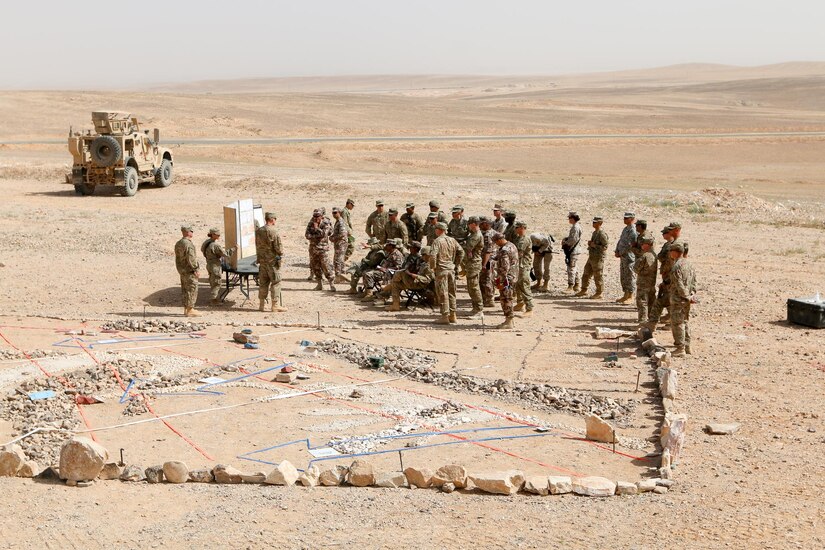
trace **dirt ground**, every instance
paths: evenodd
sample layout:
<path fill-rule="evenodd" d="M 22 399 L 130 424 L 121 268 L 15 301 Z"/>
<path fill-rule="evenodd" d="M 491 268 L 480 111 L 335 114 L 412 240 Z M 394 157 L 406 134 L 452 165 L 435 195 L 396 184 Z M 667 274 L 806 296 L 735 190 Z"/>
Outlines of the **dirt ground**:
<path fill-rule="evenodd" d="M 656 231 L 672 219 L 682 221 L 702 294 L 692 322 L 694 356 L 679 360 L 680 407 L 690 418 L 684 454 L 675 470 L 677 484 L 666 494 L 604 499 L 446 494 L 429 490 L 125 484 L 114 480 L 79 489 L 28 480 L 0 478 L 0 487 L 15 512 L 1 515 L 2 542 L 6 547 L 314 547 L 354 545 L 360 547 L 544 547 L 554 543 L 564 547 L 817 548 L 825 544 L 820 457 L 825 444 L 823 332 L 786 323 L 786 298 L 825 294 L 825 142 L 814 137 L 416 144 L 388 143 L 257 146 L 182 146 L 177 149 L 176 182 L 167 189 L 143 187 L 133 199 L 105 192 L 82 198 L 61 181 L 69 157 L 59 145 L 0 145 L 1 229 L 5 245 L 0 268 L 0 352 L 55 350 L 67 355 L 30 361 L 22 357 L 0 361 L 0 390 L 6 394 L 22 381 L 122 357 L 147 359 L 165 373 L 190 373 L 240 360 L 249 372 L 290 360 L 309 377 L 296 390 L 352 384 L 386 377 L 330 355 L 301 356 L 297 341 L 330 339 L 428 350 L 442 371 L 460 368 L 479 378 L 546 384 L 636 403 L 634 411 L 618 421 L 621 453 L 582 441 L 584 416 L 404 379 L 361 387 L 362 397 L 351 397 L 351 389 L 169 420 L 180 435 L 158 422 L 97 433 L 102 445 L 143 466 L 178 458 L 193 468 L 228 462 L 248 472 L 270 467 L 238 456 L 300 438 L 320 446 L 332 438 L 362 436 L 414 422 L 424 431 L 506 427 L 527 436 L 535 423 L 552 428 L 547 436 L 403 450 L 404 465 L 461 462 L 478 471 L 516 468 L 535 474 L 568 471 L 634 481 L 652 476 L 661 408 L 653 393 L 653 373 L 632 339 L 619 342 L 619 368 L 610 368 L 603 360 L 616 344 L 591 338 L 595 326 L 632 329 L 636 310 L 612 301 L 619 295 L 618 260 L 606 262 L 606 300 L 595 303 L 566 295 L 563 256 L 553 258 L 551 292 L 536 296 L 536 316 L 517 320 L 515 332 L 497 332 L 488 328 L 502 320 L 500 309 L 487 310 L 484 325 L 460 318 L 456 327 L 437 328 L 427 308 L 392 314 L 339 293 L 311 290 L 303 231 L 312 208 L 356 199 L 355 224 L 359 239 L 375 198 L 401 208 L 407 201 L 465 205 L 467 214 L 487 214 L 494 202 L 503 201 L 534 229 L 565 236 L 567 210 L 606 217 L 605 230 L 615 244 L 624 210 L 632 209 Z M 276 213 L 286 250 L 284 293 L 288 314 L 261 314 L 235 290 L 223 308 L 202 307 L 206 328 L 201 338 L 170 335 L 168 345 L 152 334 L 124 331 L 74 339 L 67 330 L 98 330 L 106 320 L 183 320 L 172 250 L 181 222 L 193 223 L 198 246 L 208 227 L 221 224 L 221 206 L 239 198 L 252 198 Z M 340 95 L 297 93 L 294 130 L 311 126 L 319 136 L 357 127 L 357 134 L 392 134 L 399 128 L 415 128 L 410 106 L 452 112 L 439 131 L 463 134 L 474 111 L 466 97 L 371 94 Z M 718 122 L 718 129 L 817 129 L 822 107 L 807 100 L 779 104 L 775 87 L 736 83 L 689 83 L 692 102 L 718 106 L 745 97 L 762 97 L 762 106 Z M 644 97 L 668 110 L 677 128 L 713 128 L 713 112 L 698 124 L 695 107 L 676 104 L 672 91 L 624 94 L 594 86 L 585 96 L 600 108 L 578 106 L 577 122 L 558 126 L 586 131 L 624 127 L 640 133 L 655 127 L 643 119 L 604 114 L 608 106 Z M 37 121 L 64 106 L 60 92 L 0 94 L 0 111 L 24 113 L 0 133 L 0 140 L 42 138 Z M 246 379 L 217 396 L 158 396 L 152 401 L 158 415 L 229 404 L 293 390 L 266 380 Z M 251 119 L 272 107 L 273 97 L 209 96 L 198 117 L 221 109 Z M 88 424 L 96 428 L 151 416 L 124 417 L 118 389 L 112 386 L 103 405 L 84 406 Z M 478 127 L 511 134 L 514 124 L 498 102 Z M 274 462 L 285 458 L 304 468 L 311 456 L 296 445 L 255 455 Z M 240 325 L 264 335 L 260 350 L 242 350 L 230 337 Z M 742 423 L 734 436 L 708 436 L 701 429 L 710 421 Z M 397 453 L 367 457 L 381 470 L 398 469 Z M 456 402 L 459 412 L 424 418 L 420 411 Z M 97 108 L 85 94 L 72 94 L 78 114 Z M 239 134 L 219 124 L 197 135 L 220 137 Z M 18 435 L 8 421 L 0 421 L 0 443 Z M 776 77 L 801 97 L 811 97 L 799 82 Z M 464 285 L 459 287 L 459 312 L 470 310 Z M 349 123 L 330 122 L 330 102 L 339 105 L 335 117 Z M 145 93 L 141 113 L 159 99 Z M 279 135 L 278 116 L 263 135 Z M 778 124 L 776 120 L 806 119 L 812 124 Z M 377 115 L 367 129 L 362 107 Z M 422 444 L 442 443 L 449 437 L 430 436 Z M 199 300 L 205 305 L 209 293 L 202 280 Z M 190 121 L 183 115 L 174 121 L 175 130 Z M 673 338 L 664 330 L 659 339 L 668 346 Z M 167 122 L 180 111 L 166 106 Z M 197 112 L 198 97 L 185 107 Z"/>

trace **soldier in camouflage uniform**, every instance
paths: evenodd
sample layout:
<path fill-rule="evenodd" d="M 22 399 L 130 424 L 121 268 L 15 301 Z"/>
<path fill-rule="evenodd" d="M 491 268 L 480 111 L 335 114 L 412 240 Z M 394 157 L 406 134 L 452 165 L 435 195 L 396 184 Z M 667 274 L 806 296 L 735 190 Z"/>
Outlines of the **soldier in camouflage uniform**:
<path fill-rule="evenodd" d="M 341 216 L 346 222 L 348 229 L 348 243 L 344 260 L 348 260 L 354 252 L 354 245 L 356 240 L 354 235 L 354 231 L 351 216 L 351 212 L 354 208 L 355 204 L 353 198 L 348 198 L 345 206 L 341 211 Z"/>
<path fill-rule="evenodd" d="M 332 226 L 328 219 L 325 218 L 320 210 L 313 211 L 313 219 L 307 228 L 305 233 L 305 237 L 310 243 L 310 268 L 314 278 L 317 282 L 315 290 L 323 290 L 323 277 L 326 277 L 329 283 L 330 291 L 335 291 L 333 272 L 330 268 L 329 254 L 329 240 L 332 234 Z"/>
<path fill-rule="evenodd" d="M 484 238 L 479 228 L 479 218 L 475 216 L 471 216 L 468 220 L 468 234 L 463 244 L 465 273 L 467 282 L 467 288 L 472 304 L 472 310 L 469 314 L 470 318 L 480 318 L 479 315 L 483 310 L 483 297 L 480 286 L 480 277 L 483 266 L 483 260 Z"/>
<path fill-rule="evenodd" d="M 223 248 L 219 242 L 221 234 L 220 230 L 216 228 L 211 228 L 208 233 L 208 239 L 203 242 L 201 246 L 201 250 L 206 260 L 207 272 L 209 280 L 211 298 L 210 305 L 215 306 L 220 304 L 218 297 L 220 293 L 222 270 L 222 259 L 227 258 L 231 255 L 232 249 L 228 251 Z"/>
<path fill-rule="evenodd" d="M 345 270 L 346 253 L 348 249 L 350 230 L 342 214 L 342 210 L 335 206 L 332 211 L 334 220 L 332 232 L 330 239 L 334 246 L 333 262 L 335 278 L 334 283 L 344 283 L 348 282 L 344 276 Z"/>
<path fill-rule="evenodd" d="M 391 287 L 390 291 L 392 298 L 392 304 L 386 309 L 389 311 L 400 311 L 400 293 L 404 290 L 428 290 L 435 278 L 435 276 L 429 264 L 429 259 L 431 251 L 430 247 L 424 247 L 420 249 L 420 255 L 418 248 L 421 245 L 417 241 L 411 244 L 412 251 L 405 261 L 400 270 L 396 272 L 391 283 Z M 412 262 L 409 258 L 415 254 L 416 258 Z"/>
<path fill-rule="evenodd" d="M 570 211 L 568 215 L 568 221 L 571 226 L 568 236 L 563 239 L 562 244 L 562 248 L 565 255 L 565 261 L 567 268 L 568 286 L 567 291 L 579 292 L 580 286 L 578 265 L 583 249 L 581 241 L 583 234 L 578 213 L 574 211 Z"/>
<path fill-rule="evenodd" d="M 653 305 L 650 309 L 646 326 L 654 332 L 661 318 L 663 310 L 669 307 L 670 285 L 670 273 L 673 263 L 668 252 L 673 241 L 672 227 L 668 225 L 661 232 L 665 242 L 661 248 L 657 256 L 662 281 L 659 285 L 656 299 Z"/>
<path fill-rule="evenodd" d="M 638 321 L 641 326 L 647 322 L 649 313 L 656 299 L 656 283 L 658 271 L 658 260 L 652 250 L 653 240 L 650 236 L 643 236 L 639 241 L 641 248 L 640 253 L 636 257 L 633 268 L 637 276 L 637 282 L 636 303 L 637 307 Z"/>
<path fill-rule="evenodd" d="M 433 200 L 429 202 L 430 213 L 434 213 L 437 215 L 437 219 L 436 223 L 447 223 L 447 218 L 444 212 L 440 210 L 440 202 Z"/>
<path fill-rule="evenodd" d="M 503 217 L 503 213 L 504 211 L 502 205 L 498 203 L 496 203 L 493 208 L 493 212 L 494 218 L 491 223 L 491 229 L 495 232 L 504 233 L 508 226 L 508 224 Z"/>
<path fill-rule="evenodd" d="M 515 224 L 515 235 L 516 239 L 513 243 L 516 247 L 518 251 L 518 264 L 519 270 L 516 285 L 516 293 L 517 301 L 514 311 L 520 311 L 525 310 L 523 317 L 532 317 L 533 306 L 532 292 L 530 286 L 530 273 L 533 263 L 532 243 L 529 237 L 526 233 L 527 225 L 525 221 L 517 221 Z"/>
<path fill-rule="evenodd" d="M 633 253 L 637 257 L 642 254 L 641 245 L 641 241 L 645 236 L 653 239 L 653 235 L 649 234 L 647 230 L 647 224 L 646 220 L 638 219 L 635 224 L 635 228 L 637 233 L 636 241 L 631 249 Z M 655 246 L 652 246 L 651 251 L 655 254 Z M 655 239 L 653 244 L 655 245 Z"/>
<path fill-rule="evenodd" d="M 377 238 L 373 237 L 368 240 L 367 245 L 370 250 L 357 266 L 350 268 L 352 273 L 350 283 L 350 289 L 345 293 L 350 294 L 357 294 L 357 284 L 362 278 L 363 274 L 377 268 L 386 257 L 383 247 Z"/>
<path fill-rule="evenodd" d="M 636 288 L 636 277 L 633 268 L 635 257 L 632 249 L 636 243 L 637 233 L 633 223 L 635 219 L 635 213 L 631 212 L 625 212 L 623 219 L 625 226 L 616 245 L 615 252 L 615 257 L 620 259 L 620 279 L 623 292 L 623 296 L 615 301 L 621 303 L 627 302 L 633 298 Z"/>
<path fill-rule="evenodd" d="M 506 210 L 504 216 L 504 218 L 507 225 L 505 229 L 502 233 L 509 242 L 515 242 L 516 237 L 515 230 L 516 211 Z"/>
<path fill-rule="evenodd" d="M 396 239 L 400 239 L 402 245 L 402 249 L 408 247 L 410 241 L 407 227 L 403 222 L 398 219 L 398 210 L 392 207 L 389 211 L 389 217 L 385 228 L 385 232 L 387 241 Z"/>
<path fill-rule="evenodd" d="M 669 247 L 669 254 L 673 264 L 670 275 L 671 282 L 670 291 L 670 301 L 671 323 L 675 349 L 671 356 L 676 357 L 682 357 L 690 353 L 691 338 L 689 326 L 690 310 L 691 304 L 695 301 L 696 285 L 696 278 L 694 269 L 688 260 L 684 257 L 685 245 L 683 241 L 676 241 Z"/>
<path fill-rule="evenodd" d="M 668 226 L 672 228 L 671 232 L 673 239 L 672 245 L 678 243 L 682 244 L 684 248 L 683 257 L 688 257 L 689 253 L 688 243 L 681 238 L 681 231 L 682 227 L 680 223 L 676 221 L 672 221 Z"/>
<path fill-rule="evenodd" d="M 420 253 L 421 247 L 421 243 L 417 241 L 410 242 L 410 253 L 406 255 L 401 265 L 390 278 L 390 281 L 380 292 L 376 293 L 376 305 L 385 305 L 385 300 L 391 296 L 391 288 L 394 283 L 400 281 L 405 272 L 417 273 L 423 261 Z"/>
<path fill-rule="evenodd" d="M 415 241 L 422 241 L 424 236 L 423 231 L 424 222 L 420 215 L 415 212 L 415 204 L 411 202 L 406 204 L 406 210 L 405 214 L 401 215 L 401 221 L 406 225 L 410 242 Z"/>
<path fill-rule="evenodd" d="M 384 212 L 384 202 L 381 200 L 376 200 L 376 210 L 369 215 L 366 222 L 366 232 L 368 237 L 376 237 L 382 245 L 387 241 L 386 231 L 386 225 L 388 221 L 388 216 L 386 212 Z"/>
<path fill-rule="evenodd" d="M 423 228 L 423 233 L 426 237 L 427 245 L 430 246 L 434 241 L 436 237 L 435 231 L 436 225 L 438 223 L 438 213 L 434 212 L 429 213 Z"/>
<path fill-rule="evenodd" d="M 431 260 L 436 276 L 435 289 L 441 312 L 441 318 L 435 322 L 439 324 L 457 323 L 456 319 L 455 272 L 463 259 L 464 251 L 455 239 L 447 235 L 447 225 L 440 221 L 436 226 L 436 239 L 431 247 L 432 256 Z"/>
<path fill-rule="evenodd" d="M 548 292 L 547 286 L 549 283 L 550 265 L 552 261 L 553 253 L 553 245 L 554 239 L 551 234 L 545 235 L 541 233 L 532 233 L 530 236 L 532 251 L 534 255 L 533 265 L 532 269 L 535 276 L 535 286 L 531 289 L 537 292 Z"/>
<path fill-rule="evenodd" d="M 280 236 L 275 228 L 277 216 L 272 212 L 266 212 L 265 217 L 265 224 L 257 229 L 255 235 L 255 240 L 259 273 L 259 293 L 260 311 L 266 311 L 267 297 L 271 297 L 271 312 L 283 312 L 287 311 L 281 299 L 281 276 L 280 272 L 283 252 Z"/>
<path fill-rule="evenodd" d="M 403 263 L 405 258 L 401 248 L 400 238 L 386 241 L 384 248 L 386 256 L 376 269 L 364 273 L 363 278 L 363 282 L 365 291 L 361 301 L 370 301 L 375 300 L 375 288 L 380 286 L 382 288 L 389 283 L 395 271 L 399 269 Z"/>
<path fill-rule="evenodd" d="M 497 249 L 497 246 L 493 238 L 496 232 L 491 229 L 491 220 L 485 216 L 480 217 L 480 227 L 483 238 L 482 261 L 482 269 L 479 280 L 480 287 L 484 307 L 494 307 L 495 285 L 495 265 L 494 256 Z"/>
<path fill-rule="evenodd" d="M 184 310 L 184 315 L 188 317 L 197 317 L 201 314 L 194 308 L 197 300 L 199 272 L 199 263 L 197 258 L 195 246 L 192 242 L 193 231 L 192 226 L 185 225 L 181 227 L 182 238 L 176 243 L 174 248 L 175 254 L 176 268 L 180 276 L 180 281 L 182 293 L 182 299 Z"/>
<path fill-rule="evenodd" d="M 495 258 L 496 268 L 496 285 L 500 293 L 500 303 L 506 320 L 497 327 L 503 329 L 514 329 L 513 322 L 514 313 L 513 302 L 513 294 L 519 271 L 519 256 L 517 248 L 512 242 L 508 241 L 502 233 L 496 232 L 493 236 L 497 249 Z"/>
<path fill-rule="evenodd" d="M 457 205 L 452 208 L 452 218 L 448 224 L 448 236 L 452 237 L 462 246 L 469 233 L 468 223 L 463 215 L 464 209 L 462 205 Z"/>
<path fill-rule="evenodd" d="M 591 276 L 595 282 L 596 292 L 589 299 L 601 299 L 603 290 L 603 272 L 605 255 L 608 248 L 609 241 L 607 235 L 601 228 L 603 224 L 603 217 L 594 217 L 593 222 L 594 231 L 590 239 L 587 244 L 588 248 L 588 259 L 584 269 L 581 281 L 581 289 L 575 296 L 586 296 Z"/>

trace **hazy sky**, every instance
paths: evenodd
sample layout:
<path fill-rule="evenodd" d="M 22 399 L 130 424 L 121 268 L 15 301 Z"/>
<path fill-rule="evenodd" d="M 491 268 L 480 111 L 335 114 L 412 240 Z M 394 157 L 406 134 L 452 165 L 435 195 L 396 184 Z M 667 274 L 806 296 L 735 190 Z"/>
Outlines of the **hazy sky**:
<path fill-rule="evenodd" d="M 127 85 L 229 78 L 361 74 L 552 74 L 650 67 L 689 62 L 704 62 L 746 65 L 825 60 L 825 3 L 821 0 L 655 0 L 402 0 L 260 0 L 202 1 L 108 0 L 26 0 L 2 2 L 0 42 L 0 88 L 122 87 Z"/>

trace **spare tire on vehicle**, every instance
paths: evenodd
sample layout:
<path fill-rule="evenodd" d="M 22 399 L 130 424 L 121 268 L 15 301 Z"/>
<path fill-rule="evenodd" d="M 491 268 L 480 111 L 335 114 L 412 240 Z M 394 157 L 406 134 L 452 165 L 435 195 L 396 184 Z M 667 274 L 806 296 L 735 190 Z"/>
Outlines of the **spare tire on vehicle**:
<path fill-rule="evenodd" d="M 111 136 L 99 136 L 93 140 L 89 150 L 94 164 L 101 167 L 108 167 L 113 165 L 121 159 L 123 154 L 122 149 L 118 140 Z"/>

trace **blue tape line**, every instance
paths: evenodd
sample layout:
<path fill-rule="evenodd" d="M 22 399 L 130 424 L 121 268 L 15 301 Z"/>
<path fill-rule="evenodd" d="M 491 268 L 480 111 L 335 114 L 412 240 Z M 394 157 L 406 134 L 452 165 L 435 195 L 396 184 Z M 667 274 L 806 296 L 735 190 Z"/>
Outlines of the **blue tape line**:
<path fill-rule="evenodd" d="M 141 337 L 125 339 L 121 339 L 116 342 L 101 340 L 87 342 L 86 339 L 75 337 L 64 339 L 52 344 L 52 347 L 77 348 L 82 348 L 93 349 L 98 346 L 128 343 L 135 343 L 157 341 L 167 341 L 165 342 L 188 340 L 201 338 L 199 336 L 171 337 L 166 338 L 164 337 L 151 336 L 149 337 Z M 67 345 L 66 342 L 72 342 L 76 345 Z M 79 343 L 85 344 L 82 347 Z M 105 340 L 113 340 L 113 338 Z"/>
<path fill-rule="evenodd" d="M 271 367 L 247 374 L 219 382 L 212 383 L 201 386 L 195 389 L 200 392 L 202 389 L 232 382 L 244 379 L 287 366 L 294 364 L 290 362 L 291 363 L 283 363 L 283 364 Z"/>
<path fill-rule="evenodd" d="M 122 404 L 126 402 L 129 392 L 129 391 L 133 386 L 135 382 L 135 379 L 131 379 L 124 392 L 120 398 L 119 403 Z"/>

